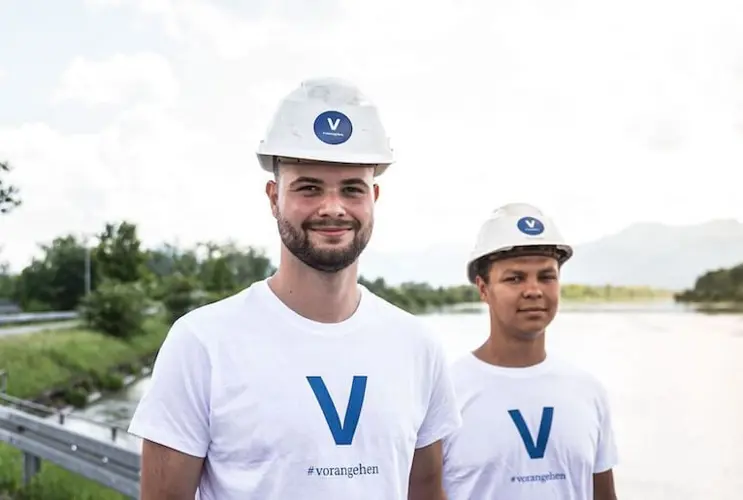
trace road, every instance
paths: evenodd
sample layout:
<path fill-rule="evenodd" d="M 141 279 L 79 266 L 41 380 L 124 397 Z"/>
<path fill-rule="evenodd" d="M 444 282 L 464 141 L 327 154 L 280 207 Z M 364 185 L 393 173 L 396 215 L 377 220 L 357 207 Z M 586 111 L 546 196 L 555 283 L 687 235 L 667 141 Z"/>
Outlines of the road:
<path fill-rule="evenodd" d="M 74 327 L 78 325 L 78 321 L 73 320 L 71 321 L 47 322 L 45 323 L 16 326 L 0 327 L 0 337 L 12 335 L 16 335 L 32 333 L 48 330 L 55 330 Z"/>

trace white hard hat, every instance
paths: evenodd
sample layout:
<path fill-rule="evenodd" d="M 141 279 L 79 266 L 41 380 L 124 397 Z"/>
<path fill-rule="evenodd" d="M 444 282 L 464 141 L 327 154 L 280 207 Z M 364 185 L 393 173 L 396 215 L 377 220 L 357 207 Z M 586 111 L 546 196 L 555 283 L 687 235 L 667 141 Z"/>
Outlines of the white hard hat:
<path fill-rule="evenodd" d="M 497 259 L 499 253 L 519 255 L 552 255 L 556 257 L 561 265 L 573 256 L 573 250 L 570 245 L 566 244 L 561 234 L 551 219 L 535 206 L 524 203 L 510 203 L 496 209 L 482 225 L 474 248 L 467 263 L 467 273 L 469 281 L 474 284 L 477 273 L 477 267 L 480 260 L 485 257 Z"/>
<path fill-rule="evenodd" d="M 265 171 L 273 172 L 276 157 L 375 166 L 375 175 L 381 175 L 394 160 L 391 147 L 376 106 L 367 99 L 354 84 L 336 78 L 316 78 L 303 81 L 298 87 L 282 99 L 271 121 L 264 138 L 258 146 L 257 155 L 261 166 Z"/>

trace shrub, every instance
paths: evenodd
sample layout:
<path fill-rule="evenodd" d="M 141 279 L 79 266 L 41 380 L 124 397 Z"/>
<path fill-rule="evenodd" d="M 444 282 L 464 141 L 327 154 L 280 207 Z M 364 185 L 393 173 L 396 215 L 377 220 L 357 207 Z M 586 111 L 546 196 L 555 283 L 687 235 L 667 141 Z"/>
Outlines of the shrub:
<path fill-rule="evenodd" d="M 168 314 L 171 323 L 175 321 L 186 313 L 204 303 L 204 297 L 195 278 L 178 274 L 169 276 L 165 279 L 162 288 L 162 302 Z"/>
<path fill-rule="evenodd" d="M 64 391 L 63 398 L 65 402 L 77 408 L 84 408 L 87 404 L 88 393 L 84 388 L 80 387 L 76 387 L 74 388 L 70 388 Z"/>
<path fill-rule="evenodd" d="M 83 298 L 80 309 L 81 315 L 90 328 L 118 338 L 127 339 L 142 333 L 147 308 L 149 305 L 146 293 L 138 283 L 120 283 L 107 281 L 99 285 L 94 292 Z"/>

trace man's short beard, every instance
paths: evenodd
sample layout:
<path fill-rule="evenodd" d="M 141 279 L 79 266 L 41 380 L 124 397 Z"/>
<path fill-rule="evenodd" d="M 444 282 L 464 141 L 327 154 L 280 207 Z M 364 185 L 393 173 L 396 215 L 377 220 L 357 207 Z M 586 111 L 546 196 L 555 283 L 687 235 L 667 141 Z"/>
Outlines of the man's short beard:
<path fill-rule="evenodd" d="M 286 247 L 295 257 L 308 266 L 318 271 L 328 273 L 336 273 L 350 266 L 355 262 L 366 247 L 370 239 L 374 221 L 370 222 L 368 227 L 362 230 L 360 223 L 356 219 L 350 223 L 354 236 L 350 245 L 342 249 L 326 250 L 317 249 L 310 241 L 308 232 L 311 227 L 318 227 L 324 224 L 349 225 L 348 221 L 304 222 L 300 230 L 293 226 L 279 214 L 277 218 L 277 223 L 280 236 L 283 243 Z"/>

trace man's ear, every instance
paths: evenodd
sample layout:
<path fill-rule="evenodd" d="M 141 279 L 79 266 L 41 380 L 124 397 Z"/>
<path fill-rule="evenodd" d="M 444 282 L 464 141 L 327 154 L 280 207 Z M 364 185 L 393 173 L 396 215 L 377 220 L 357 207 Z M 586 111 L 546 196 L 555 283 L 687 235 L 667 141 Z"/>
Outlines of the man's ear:
<path fill-rule="evenodd" d="M 265 192 L 269 200 L 271 211 L 274 217 L 277 218 L 278 214 L 278 205 L 277 207 L 278 199 L 278 183 L 274 180 L 270 180 L 266 182 Z"/>
<path fill-rule="evenodd" d="M 375 203 L 378 199 L 379 195 L 379 185 L 375 183 L 373 186 L 374 201 Z"/>
<path fill-rule="evenodd" d="M 480 300 L 487 303 L 488 295 L 488 285 L 482 277 L 478 275 L 475 280 L 475 285 L 477 288 L 480 296 Z"/>

